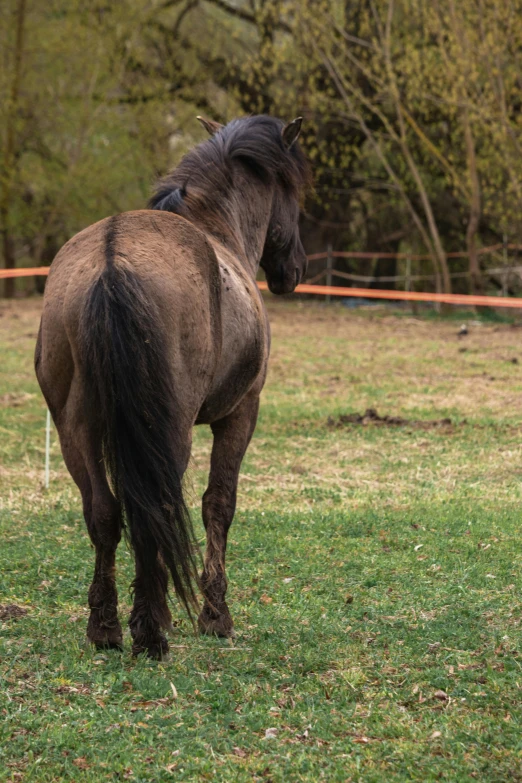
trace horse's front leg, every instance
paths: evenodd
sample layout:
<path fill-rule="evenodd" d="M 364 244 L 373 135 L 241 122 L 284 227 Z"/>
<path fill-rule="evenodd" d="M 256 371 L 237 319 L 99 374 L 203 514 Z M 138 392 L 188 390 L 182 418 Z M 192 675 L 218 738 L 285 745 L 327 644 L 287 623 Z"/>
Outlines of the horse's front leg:
<path fill-rule="evenodd" d="M 211 457 L 211 466 L 208 487 L 203 498 L 203 519 L 206 531 L 207 545 L 201 583 L 205 600 L 198 622 L 201 633 L 225 637 L 234 636 L 233 622 L 225 598 L 227 587 L 225 568 L 225 557 L 228 531 L 232 522 L 235 511 L 238 479 L 242 460 L 255 428 L 259 406 L 259 391 L 249 393 L 231 414 L 211 425 L 214 439 Z"/>

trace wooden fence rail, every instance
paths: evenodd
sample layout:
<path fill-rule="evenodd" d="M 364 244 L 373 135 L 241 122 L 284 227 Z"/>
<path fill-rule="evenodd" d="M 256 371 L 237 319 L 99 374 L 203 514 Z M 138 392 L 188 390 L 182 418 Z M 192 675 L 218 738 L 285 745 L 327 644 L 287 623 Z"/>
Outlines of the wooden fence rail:
<path fill-rule="evenodd" d="M 332 258 L 376 259 L 387 259 L 394 258 L 398 259 L 423 260 L 431 260 L 431 256 L 424 254 L 400 253 L 372 252 L 364 251 L 330 251 Z M 488 254 L 502 250 L 507 250 L 522 251 L 522 245 L 507 243 L 500 243 L 495 245 L 481 248 L 477 251 L 478 255 Z M 322 252 L 308 255 L 308 261 L 320 260 L 328 258 L 329 251 Z M 467 258 L 468 254 L 466 251 L 446 252 L 446 258 Z"/>

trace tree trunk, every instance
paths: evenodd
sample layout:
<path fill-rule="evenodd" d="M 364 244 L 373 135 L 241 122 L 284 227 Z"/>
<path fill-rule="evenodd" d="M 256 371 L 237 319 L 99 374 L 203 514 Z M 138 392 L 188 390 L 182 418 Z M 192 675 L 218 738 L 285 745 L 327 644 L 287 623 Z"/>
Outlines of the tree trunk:
<path fill-rule="evenodd" d="M 441 274 L 444 293 L 451 293 L 451 281 L 446 254 L 443 247 L 439 231 L 425 185 L 418 167 L 415 162 L 409 146 L 399 89 L 392 61 L 391 49 L 392 22 L 394 14 L 394 0 L 388 0 L 388 9 L 385 30 L 381 35 L 382 39 L 383 53 L 385 59 L 391 95 L 394 100 L 399 127 L 398 140 L 405 160 L 416 185 L 427 223 L 436 261 L 434 265 L 436 275 Z"/>
<path fill-rule="evenodd" d="M 469 217 L 466 235 L 466 240 L 469 262 L 470 285 L 472 294 L 483 294 L 483 282 L 479 262 L 476 239 L 479 227 L 481 214 L 481 198 L 480 183 L 477 168 L 474 138 L 472 133 L 468 110 L 464 108 L 463 117 L 466 148 L 471 189 L 471 193 Z"/>
<path fill-rule="evenodd" d="M 16 12 L 16 33 L 14 57 L 14 68 L 6 121 L 6 140 L 3 159 L 0 198 L 0 232 L 2 236 L 2 248 L 4 259 L 4 265 L 6 269 L 14 269 L 16 262 L 14 243 L 10 223 L 10 199 L 16 164 L 16 121 L 18 114 L 22 69 L 22 65 L 24 42 L 24 32 L 26 13 L 26 0 L 18 0 Z M 4 285 L 4 294 L 6 298 L 14 297 L 15 283 L 14 278 L 6 278 Z"/>
<path fill-rule="evenodd" d="M 14 251 L 14 244 L 8 230 L 2 228 L 2 244 L 4 260 L 4 269 L 15 269 L 16 261 Z M 4 281 L 4 294 L 5 298 L 13 298 L 15 290 L 15 278 L 6 278 Z"/>

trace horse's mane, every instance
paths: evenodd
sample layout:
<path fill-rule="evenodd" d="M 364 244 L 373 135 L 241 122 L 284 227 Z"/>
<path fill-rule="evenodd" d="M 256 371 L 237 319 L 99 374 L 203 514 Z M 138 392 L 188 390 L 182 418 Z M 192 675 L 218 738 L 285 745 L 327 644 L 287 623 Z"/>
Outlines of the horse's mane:
<path fill-rule="evenodd" d="M 308 185 L 310 180 L 309 168 L 303 153 L 296 142 L 289 150 L 283 145 L 282 132 L 284 124 L 281 120 L 265 115 L 256 115 L 231 121 L 213 136 L 190 151 L 173 171 L 160 180 L 148 205 L 150 209 L 166 210 L 183 215 L 194 211 L 198 207 L 215 208 L 226 196 L 232 184 L 234 167 L 241 163 L 262 181 L 278 183 L 290 193 L 296 194 Z"/>

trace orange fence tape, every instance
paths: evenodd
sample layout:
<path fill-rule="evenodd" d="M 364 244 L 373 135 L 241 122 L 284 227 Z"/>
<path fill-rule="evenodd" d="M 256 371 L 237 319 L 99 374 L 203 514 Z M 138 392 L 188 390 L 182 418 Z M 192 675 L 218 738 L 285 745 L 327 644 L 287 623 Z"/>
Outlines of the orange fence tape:
<path fill-rule="evenodd" d="M 372 289 L 349 287 L 339 287 L 305 284 L 301 284 L 295 289 L 295 293 L 378 299 L 445 303 L 456 305 L 522 308 L 522 298 L 436 293 L 405 291 L 382 289 Z M 36 268 L 27 268 L 0 270 L 0 278 L 25 277 L 35 275 L 48 275 L 50 267 L 40 267 Z M 260 290 L 268 290 L 267 282 L 261 281 L 257 283 Z"/>
<path fill-rule="evenodd" d="M 47 276 L 49 273 L 50 267 L 39 267 L 35 268 L 29 268 L 7 269 L 0 269 L 0 279 L 22 277 L 26 277 L 36 275 L 40 275 Z"/>
<path fill-rule="evenodd" d="M 418 292 L 412 292 L 393 290 L 357 288 L 353 287 L 336 287 L 316 285 L 302 284 L 295 289 L 295 293 L 300 293 L 349 297 L 414 301 L 437 302 L 457 305 L 486 306 L 499 307 L 522 308 L 522 298 L 514 298 L 487 296 Z M 258 287 L 262 290 L 268 290 L 267 282 L 258 282 Z"/>

